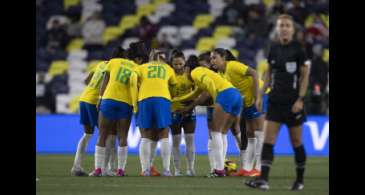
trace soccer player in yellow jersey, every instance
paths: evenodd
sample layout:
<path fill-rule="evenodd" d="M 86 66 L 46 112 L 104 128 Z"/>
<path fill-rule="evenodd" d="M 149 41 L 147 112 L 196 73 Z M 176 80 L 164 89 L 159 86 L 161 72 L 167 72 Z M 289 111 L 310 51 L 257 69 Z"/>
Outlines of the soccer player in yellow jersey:
<path fill-rule="evenodd" d="M 80 122 L 84 128 L 84 135 L 80 139 L 78 144 L 74 162 L 73 166 L 71 170 L 71 175 L 76 176 L 87 176 L 87 173 L 85 173 L 81 165 L 84 157 L 89 140 L 91 138 L 94 131 L 94 128 L 98 126 L 98 114 L 96 106 L 98 99 L 100 86 L 102 79 L 104 69 L 107 61 L 103 61 L 96 65 L 96 67 L 89 74 L 85 81 L 87 85 L 80 97 Z"/>
<path fill-rule="evenodd" d="M 262 98 L 258 98 L 259 94 L 259 82 L 256 71 L 246 65 L 239 62 L 235 60 L 232 60 L 233 56 L 228 50 L 218 48 L 213 50 L 211 57 L 211 61 L 216 67 L 220 72 L 224 73 L 224 77 L 234 85 L 240 92 L 243 97 L 244 101 L 244 107 L 241 118 L 242 117 L 246 120 L 247 134 L 248 140 L 247 144 L 247 148 L 241 148 L 240 159 L 241 157 L 241 168 L 238 173 L 239 176 L 256 176 L 260 173 L 257 170 L 253 169 L 254 158 L 256 154 L 256 150 L 257 140 L 255 135 L 261 134 L 259 144 L 262 145 L 263 139 L 262 124 L 263 118 L 261 114 L 258 109 L 259 101 Z M 241 140 L 242 144 L 245 140 Z"/>
<path fill-rule="evenodd" d="M 205 67 L 192 67 L 189 77 L 195 84 L 196 88 L 193 92 L 181 97 L 174 98 L 174 101 L 185 101 L 190 100 L 198 96 L 201 92 L 206 91 L 212 97 L 214 102 L 213 121 L 213 128 L 211 132 L 212 156 L 214 156 L 215 166 L 214 170 L 211 176 L 216 177 L 220 177 L 225 176 L 224 165 L 222 132 L 224 127 L 232 123 L 236 117 L 239 117 L 241 111 L 242 103 L 242 99 L 240 94 L 238 90 L 228 81 L 217 73 Z M 180 112 L 184 113 L 197 105 L 196 100 L 193 103 L 183 108 Z"/>
<path fill-rule="evenodd" d="M 137 63 L 142 63 L 145 55 L 145 51 L 139 51 L 134 46 L 136 45 L 132 44 L 128 50 L 128 59 L 120 58 L 114 58 L 110 60 L 106 66 L 104 77 L 100 92 L 101 97 L 99 117 L 99 135 L 96 147 L 95 148 L 95 169 L 89 176 L 102 176 L 105 169 L 106 147 L 105 149 L 107 135 L 109 130 L 116 128 L 118 135 L 119 145 L 117 154 L 118 158 L 118 167 L 116 176 L 125 176 L 125 168 L 127 156 L 127 137 L 132 115 L 134 98 L 135 98 L 132 93 L 132 88 L 137 85 L 130 80 L 131 75 L 135 74 L 133 70 L 138 67 Z"/>
<path fill-rule="evenodd" d="M 138 92 L 138 106 L 137 123 L 144 133 L 141 140 L 140 145 L 139 152 L 143 176 L 151 176 L 151 156 L 154 151 L 151 151 L 151 144 L 152 140 L 157 141 L 159 140 L 161 144 L 161 153 L 163 168 L 163 176 L 171 176 L 170 167 L 170 159 L 171 153 L 169 144 L 168 133 L 169 133 L 168 128 L 171 123 L 171 100 L 170 87 L 177 84 L 176 77 L 173 69 L 169 65 L 165 63 L 160 51 L 153 50 L 151 53 L 151 61 L 140 66 L 136 70 L 139 87 Z M 134 105 L 137 104 L 135 101 Z"/>
<path fill-rule="evenodd" d="M 196 117 L 194 109 L 189 112 L 183 116 L 181 113 L 175 112 L 184 106 L 179 102 L 173 102 L 172 105 L 172 123 L 170 126 L 173 138 L 172 141 L 173 148 L 172 149 L 173 159 L 175 171 L 175 176 L 182 176 L 180 162 L 180 150 L 181 137 L 182 127 L 184 130 L 184 135 L 186 146 L 186 151 L 185 153 L 187 161 L 187 170 L 186 175 L 191 176 L 195 175 L 194 163 L 195 159 L 195 154 L 194 133 L 196 125 Z M 189 67 L 185 66 L 185 56 L 181 51 L 177 50 L 173 50 L 172 55 L 170 62 L 175 72 L 176 76 L 177 83 L 172 91 L 172 96 L 175 97 L 185 95 L 192 91 L 194 87 L 194 83 L 188 79 L 189 71 Z"/>

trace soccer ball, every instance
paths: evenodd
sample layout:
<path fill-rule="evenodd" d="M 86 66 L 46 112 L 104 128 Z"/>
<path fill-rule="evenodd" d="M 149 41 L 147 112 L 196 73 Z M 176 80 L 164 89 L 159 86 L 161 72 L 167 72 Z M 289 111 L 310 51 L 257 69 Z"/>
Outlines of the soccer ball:
<path fill-rule="evenodd" d="M 237 165 L 234 161 L 230 160 L 225 160 L 224 168 L 226 173 L 226 175 L 230 175 L 235 172 L 237 171 Z"/>

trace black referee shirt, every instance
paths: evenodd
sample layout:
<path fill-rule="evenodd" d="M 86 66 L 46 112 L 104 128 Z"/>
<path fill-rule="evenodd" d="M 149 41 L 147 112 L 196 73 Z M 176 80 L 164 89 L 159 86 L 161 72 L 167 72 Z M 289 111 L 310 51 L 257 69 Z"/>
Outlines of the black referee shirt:
<path fill-rule="evenodd" d="M 307 59 L 306 54 L 299 42 L 295 41 L 291 41 L 288 45 L 282 45 L 277 42 L 273 42 L 270 44 L 268 56 L 268 62 L 271 69 L 271 84 L 270 82 L 271 91 L 269 94 L 269 102 L 272 103 L 286 105 L 292 105 L 297 99 L 299 95 L 299 89 L 300 67 L 304 65 L 304 64 Z"/>

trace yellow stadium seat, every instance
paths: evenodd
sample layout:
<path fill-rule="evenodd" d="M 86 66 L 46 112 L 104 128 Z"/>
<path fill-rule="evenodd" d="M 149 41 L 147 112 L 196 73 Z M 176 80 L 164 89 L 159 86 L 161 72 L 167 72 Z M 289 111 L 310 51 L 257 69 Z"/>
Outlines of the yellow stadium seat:
<path fill-rule="evenodd" d="M 69 67 L 69 63 L 67 61 L 61 60 L 57 60 L 52 62 L 48 71 L 48 73 L 50 76 L 54 76 L 62 74 L 66 71 L 67 71 Z"/>
<path fill-rule="evenodd" d="M 82 49 L 82 48 L 84 44 L 84 42 L 82 38 L 75 38 L 74 40 L 73 38 L 67 46 L 66 50 L 69 52 L 76 50 Z"/>
<path fill-rule="evenodd" d="M 110 26 L 106 28 L 103 34 L 103 38 L 104 44 L 108 43 L 110 41 L 116 39 L 119 35 L 123 34 L 122 33 L 121 29 L 117 26 Z"/>
<path fill-rule="evenodd" d="M 75 96 L 70 100 L 69 105 L 69 111 L 73 113 L 74 113 L 78 112 L 79 108 L 79 101 L 80 95 L 76 95 L 78 96 Z"/>
<path fill-rule="evenodd" d="M 218 38 L 218 40 L 222 38 L 229 37 L 232 33 L 232 28 L 229 26 L 217 26 L 213 34 L 213 37 L 217 40 Z"/>
<path fill-rule="evenodd" d="M 201 53 L 212 49 L 214 48 L 215 42 L 214 38 L 210 37 L 204 37 L 200 38 L 196 46 L 196 50 Z"/>
<path fill-rule="evenodd" d="M 197 30 L 199 29 L 208 27 L 213 20 L 213 17 L 211 15 L 207 14 L 199 14 L 201 15 L 197 15 L 193 23 L 193 27 L 197 29 Z"/>
<path fill-rule="evenodd" d="M 80 4 L 80 0 L 64 0 L 64 8 L 66 11 L 69 7 Z"/>
<path fill-rule="evenodd" d="M 273 5 L 275 3 L 274 0 L 263 0 L 263 2 L 265 6 L 267 9 Z"/>
<path fill-rule="evenodd" d="M 168 3 L 170 1 L 168 0 L 154 0 L 153 3 L 156 7 L 162 4 Z"/>
<path fill-rule="evenodd" d="M 135 27 L 137 24 L 138 26 L 139 21 L 139 17 L 135 15 L 127 15 L 123 17 L 122 17 L 119 24 L 119 27 L 121 31 L 121 34 L 125 32 L 125 30 Z"/>
<path fill-rule="evenodd" d="M 139 6 L 137 10 L 137 16 L 140 17 L 147 15 L 150 15 L 154 10 L 155 12 L 156 6 L 155 4 L 144 4 L 140 6 Z"/>
<path fill-rule="evenodd" d="M 234 57 L 238 58 L 239 54 L 239 51 L 235 49 L 230 49 L 230 50 L 234 56 Z"/>
<path fill-rule="evenodd" d="M 97 67 L 95 66 L 103 60 L 93 60 L 89 62 L 86 68 L 86 72 L 89 73 Z"/>
<path fill-rule="evenodd" d="M 324 49 L 323 52 L 323 53 L 322 57 L 323 61 L 328 63 L 329 61 L 329 50 L 328 49 Z"/>

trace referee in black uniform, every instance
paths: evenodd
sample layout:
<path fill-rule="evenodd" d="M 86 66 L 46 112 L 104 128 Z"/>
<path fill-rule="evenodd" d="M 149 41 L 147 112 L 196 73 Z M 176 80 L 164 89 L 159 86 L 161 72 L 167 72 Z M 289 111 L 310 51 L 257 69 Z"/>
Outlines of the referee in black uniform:
<path fill-rule="evenodd" d="M 265 133 L 265 139 L 261 155 L 262 164 L 260 177 L 247 181 L 244 183 L 250 187 L 266 190 L 269 189 L 268 181 L 269 173 L 274 157 L 274 153 L 273 148 L 281 125 L 284 124 L 288 125 L 291 142 L 295 153 L 296 173 L 296 178 L 290 190 L 302 190 L 304 187 L 303 177 L 305 168 L 306 156 L 305 150 L 302 144 L 302 128 L 303 124 L 306 120 L 306 115 L 304 109 L 304 97 L 307 90 L 309 75 L 310 61 L 308 61 L 304 50 L 299 43 L 293 40 L 294 31 L 293 20 L 291 16 L 284 14 L 279 16 L 276 22 L 276 31 L 280 41 L 271 44 L 268 56 L 269 68 L 262 91 L 262 95 L 268 86 L 272 87 L 269 94 L 268 109 L 266 118 Z"/>

